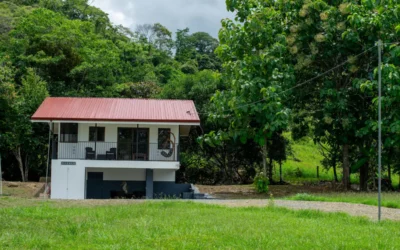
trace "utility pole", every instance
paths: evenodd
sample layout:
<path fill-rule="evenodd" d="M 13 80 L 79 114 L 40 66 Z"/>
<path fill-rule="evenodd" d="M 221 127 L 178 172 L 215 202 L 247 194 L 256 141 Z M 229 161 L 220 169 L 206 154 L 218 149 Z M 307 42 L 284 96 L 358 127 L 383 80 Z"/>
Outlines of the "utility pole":
<path fill-rule="evenodd" d="M 1 152 L 0 155 L 0 198 L 3 194 L 2 187 L 3 182 L 2 181 L 2 175 L 1 160 Z"/>
<path fill-rule="evenodd" d="M 380 39 L 378 42 L 378 221 L 382 220 L 381 219 L 381 156 L 382 150 L 381 125 L 382 127 L 381 120 L 381 77 L 382 65 L 381 56 L 382 42 Z"/>

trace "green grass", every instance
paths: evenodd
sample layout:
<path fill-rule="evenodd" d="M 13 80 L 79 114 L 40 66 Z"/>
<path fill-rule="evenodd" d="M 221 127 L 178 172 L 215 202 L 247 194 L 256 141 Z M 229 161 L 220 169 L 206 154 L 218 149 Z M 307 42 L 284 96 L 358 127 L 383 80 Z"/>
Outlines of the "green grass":
<path fill-rule="evenodd" d="M 333 180 L 333 170 L 326 171 L 321 165 L 321 161 L 323 157 L 320 153 L 317 146 L 313 142 L 311 139 L 306 137 L 301 140 L 294 142 L 290 139 L 294 157 L 290 156 L 286 162 L 282 166 L 283 175 L 285 180 L 292 182 L 301 181 Z M 316 169 L 319 165 L 319 174 L 320 178 L 318 180 L 316 173 Z M 279 172 L 276 167 L 275 178 L 278 178 Z M 290 138 L 290 134 L 286 134 L 285 137 Z M 296 161 L 294 158 L 298 159 L 300 161 Z"/>
<path fill-rule="evenodd" d="M 219 206 L 175 201 L 147 202 L 136 204 L 125 204 L 101 206 L 90 206 L 86 202 L 74 204 L 74 202 L 29 201 L 25 204 L 19 200 L 1 198 L 0 203 L 0 237 L 0 245 L 2 249 L 165 249 L 396 249 L 400 249 L 399 232 L 400 222 L 384 221 L 382 223 L 372 222 L 366 219 L 337 213 L 324 213 L 316 211 L 294 211 L 277 207 L 255 208 L 231 208 Z"/>
<path fill-rule="evenodd" d="M 317 201 L 340 202 L 356 203 L 360 204 L 373 205 L 377 206 L 378 204 L 377 197 L 377 193 L 353 193 L 337 193 L 323 194 L 313 195 L 305 193 L 299 194 L 287 198 L 285 199 L 294 200 Z M 392 208 L 400 208 L 400 193 L 382 193 L 382 206 Z"/>
<path fill-rule="evenodd" d="M 286 162 L 283 163 L 282 168 L 283 176 L 284 180 L 293 183 L 304 182 L 333 181 L 333 170 L 329 169 L 328 171 L 324 169 L 321 163 L 323 157 L 320 152 L 317 145 L 316 146 L 310 137 L 306 137 L 298 141 L 292 141 L 290 133 L 285 133 L 285 137 L 291 141 L 291 145 L 294 157 L 289 156 Z M 395 188 L 399 186 L 399 174 L 392 174 L 392 183 Z M 351 183 L 359 184 L 359 174 L 351 174 Z M 274 179 L 279 179 L 279 166 L 275 165 Z M 337 171 L 339 181 L 342 177 L 341 168 L 338 166 Z M 317 166 L 319 166 L 319 178 L 317 178 Z M 295 158 L 301 161 L 293 160 Z M 387 173 L 383 173 L 384 176 Z"/>

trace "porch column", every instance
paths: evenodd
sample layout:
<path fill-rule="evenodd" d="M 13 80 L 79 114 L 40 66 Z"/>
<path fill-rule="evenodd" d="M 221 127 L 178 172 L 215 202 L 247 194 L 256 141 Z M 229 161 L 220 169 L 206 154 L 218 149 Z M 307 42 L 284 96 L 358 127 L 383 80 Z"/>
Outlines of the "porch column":
<path fill-rule="evenodd" d="M 153 169 L 146 169 L 146 199 L 153 199 Z"/>
<path fill-rule="evenodd" d="M 51 123 L 51 132 L 52 130 L 51 137 L 51 159 L 57 159 L 58 157 L 58 140 L 59 139 L 55 140 L 55 135 L 53 131 L 54 131 L 54 123 Z M 57 139 L 59 137 L 59 133 L 58 132 L 58 136 Z M 60 128 L 60 123 L 58 125 Z"/>
<path fill-rule="evenodd" d="M 95 156 L 94 156 L 96 160 L 97 158 L 97 123 L 95 123 L 95 144 L 94 146 Z"/>

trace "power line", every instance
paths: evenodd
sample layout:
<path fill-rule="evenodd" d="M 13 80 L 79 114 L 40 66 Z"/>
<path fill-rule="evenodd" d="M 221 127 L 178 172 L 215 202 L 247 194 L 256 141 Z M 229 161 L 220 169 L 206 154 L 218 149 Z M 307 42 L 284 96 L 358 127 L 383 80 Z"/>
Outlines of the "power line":
<path fill-rule="evenodd" d="M 341 67 L 350 62 L 350 59 L 347 60 L 322 73 L 312 78 L 294 86 L 290 88 L 277 93 L 279 95 L 294 89 L 298 88 L 311 82 L 335 70 L 336 69 Z M 227 112 L 239 109 L 245 107 L 253 105 L 257 103 L 262 102 L 267 100 L 267 98 L 263 98 L 261 99 L 253 102 L 240 105 L 234 108 L 225 110 L 221 112 Z M 352 59 L 356 58 L 362 55 L 375 48 L 378 45 L 374 45 L 374 46 L 369 48 L 358 54 L 353 57 Z M 198 112 L 194 110 L 198 115 L 202 114 L 203 115 L 209 115 L 212 113 L 208 112 Z M 393 44 L 400 44 L 398 43 L 390 43 Z"/>

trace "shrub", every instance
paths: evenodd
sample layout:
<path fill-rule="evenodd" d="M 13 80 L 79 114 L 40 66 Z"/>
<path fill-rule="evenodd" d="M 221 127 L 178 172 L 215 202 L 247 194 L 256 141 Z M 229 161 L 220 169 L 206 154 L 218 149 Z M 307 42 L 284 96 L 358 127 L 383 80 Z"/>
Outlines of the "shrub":
<path fill-rule="evenodd" d="M 254 183 L 253 183 L 257 192 L 261 193 L 265 193 L 268 192 L 268 186 L 269 182 L 267 177 L 263 176 L 263 174 L 261 173 L 254 178 Z"/>

